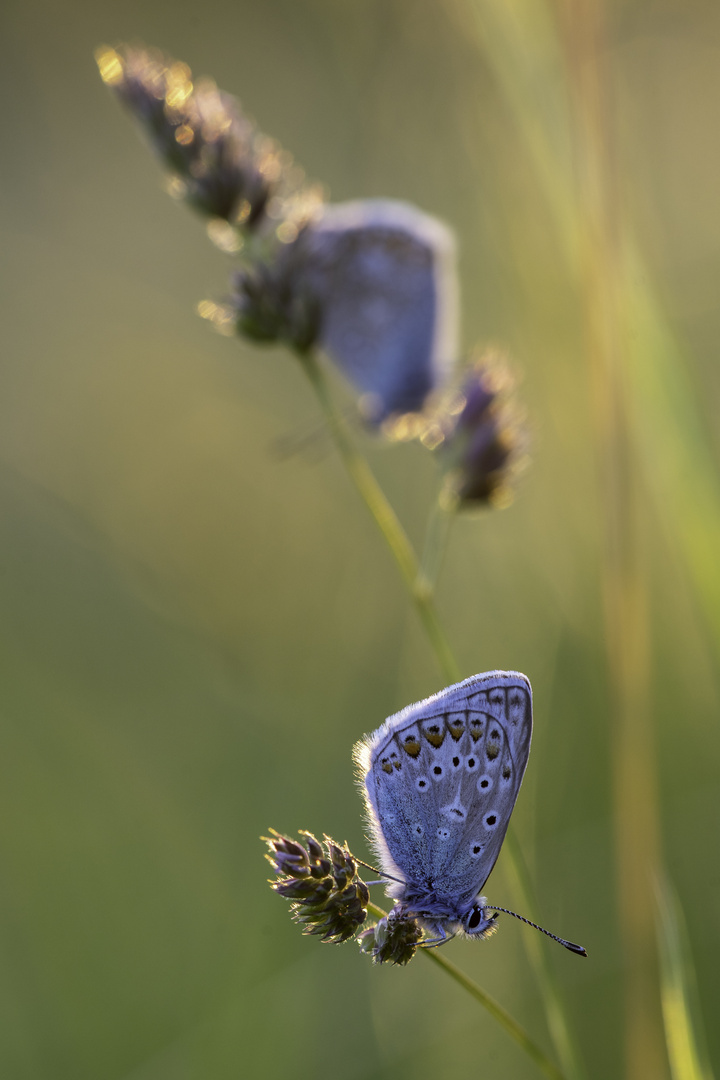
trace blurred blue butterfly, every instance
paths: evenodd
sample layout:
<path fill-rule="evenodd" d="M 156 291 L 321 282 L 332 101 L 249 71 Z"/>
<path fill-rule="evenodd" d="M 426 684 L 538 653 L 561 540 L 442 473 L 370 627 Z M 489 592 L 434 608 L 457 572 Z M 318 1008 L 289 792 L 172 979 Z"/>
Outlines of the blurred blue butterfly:
<path fill-rule="evenodd" d="M 499 854 L 528 761 L 532 730 L 532 691 L 528 679 L 519 672 L 494 671 L 473 676 L 391 716 L 376 732 L 360 741 L 353 752 L 364 782 L 365 800 L 373 842 L 397 913 L 416 918 L 428 933 L 424 945 L 441 944 L 459 932 L 474 937 L 489 937 L 500 910 L 528 922 L 507 909 L 489 905 L 481 892 Z M 568 948 L 584 956 L 586 950 L 532 924 Z"/>
<path fill-rule="evenodd" d="M 318 343 L 362 395 L 360 408 L 369 423 L 378 424 L 389 416 L 421 410 L 429 395 L 443 383 L 457 357 L 458 308 L 454 235 L 438 220 L 405 203 L 389 200 L 367 200 L 324 206 L 319 217 L 300 233 L 292 252 L 293 273 L 303 292 L 314 300 L 319 316 Z"/>

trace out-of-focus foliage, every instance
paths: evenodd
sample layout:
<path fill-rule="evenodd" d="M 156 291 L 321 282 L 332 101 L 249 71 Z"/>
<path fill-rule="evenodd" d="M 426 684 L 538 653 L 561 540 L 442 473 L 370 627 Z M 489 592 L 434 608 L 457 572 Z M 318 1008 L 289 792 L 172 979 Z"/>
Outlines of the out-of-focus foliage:
<path fill-rule="evenodd" d="M 21 1080 L 186 1080 L 287 1075 L 276 1034 L 279 1020 L 299 1077 L 315 1075 L 317 1046 L 351 1077 L 535 1077 L 508 1039 L 429 964 L 372 966 L 350 945 L 330 951 L 301 936 L 268 892 L 258 838 L 270 826 L 330 831 L 363 858 L 363 827 L 350 758 L 351 745 L 392 711 L 443 685 L 387 555 L 319 429 L 317 409 L 292 357 L 215 336 L 192 312 L 199 298 L 222 293 L 231 266 L 196 222 L 163 194 L 159 169 L 97 79 L 92 50 L 102 41 L 139 40 L 160 46 L 216 79 L 339 200 L 362 197 L 406 198 L 455 227 L 460 243 L 465 343 L 496 342 L 511 354 L 533 427 L 533 460 L 510 510 L 458 521 L 441 576 L 439 603 L 465 675 L 498 667 L 524 670 L 534 683 L 537 722 L 528 771 L 513 819 L 528 859 L 543 924 L 587 945 L 590 960 L 580 963 L 559 949 L 551 958 L 590 1077 L 620 1075 L 623 959 L 614 877 L 610 767 L 612 734 L 603 622 L 602 507 L 592 449 L 592 408 L 580 299 L 557 219 L 563 196 L 542 173 L 533 138 L 558 95 L 559 69 L 547 23 L 519 20 L 508 57 L 486 51 L 494 5 L 453 0 L 268 0 L 236 3 L 9 3 L 3 26 L 2 365 L 0 404 L 1 741 L 0 763 L 0 993 L 6 1020 L 0 1031 L 0 1073 Z M 720 16 L 714 3 L 641 2 L 608 8 L 608 44 L 621 197 L 658 306 L 636 311 L 646 342 L 654 329 L 658 346 L 632 374 L 643 411 L 642 449 L 657 454 L 638 491 L 638 524 L 651 609 L 652 714 L 666 866 L 685 913 L 710 1061 L 720 1061 L 720 959 L 718 835 L 720 828 L 719 655 L 711 602 L 716 550 L 709 542 L 718 465 L 720 217 L 717 206 Z M 508 920 L 489 943 L 451 942 L 446 951 L 546 1044 L 544 1013 L 514 925 Z M 419 446 L 367 442 L 373 466 L 417 543 L 439 479 L 431 457 Z M 529 53 L 545 57 L 528 88 L 512 65 Z M 508 895 L 501 858 L 489 884 L 498 904 Z M 566 132 L 559 126 L 554 152 L 563 160 Z M 667 403 L 679 403 L 669 434 Z"/>
<path fill-rule="evenodd" d="M 699 1010 L 697 1000 L 697 989 L 694 982 L 692 961 L 688 954 L 685 928 L 675 897 L 665 881 L 657 884 L 657 900 L 659 912 L 658 935 L 662 1008 L 670 1068 L 673 1080 L 711 1080 L 712 1075 L 706 1057 L 702 1029 L 698 1030 Z"/>

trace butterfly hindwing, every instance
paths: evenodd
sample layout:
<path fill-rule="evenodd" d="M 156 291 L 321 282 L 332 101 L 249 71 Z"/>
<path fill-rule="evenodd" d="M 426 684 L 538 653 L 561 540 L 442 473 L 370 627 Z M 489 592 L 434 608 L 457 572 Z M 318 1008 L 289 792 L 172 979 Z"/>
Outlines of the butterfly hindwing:
<path fill-rule="evenodd" d="M 470 678 L 396 714 L 359 746 L 358 759 L 365 773 L 366 800 L 379 856 L 387 873 L 456 900 L 471 900 L 481 889 L 497 858 L 527 764 L 532 728 L 532 699 L 529 681 L 517 672 L 492 672 Z"/>

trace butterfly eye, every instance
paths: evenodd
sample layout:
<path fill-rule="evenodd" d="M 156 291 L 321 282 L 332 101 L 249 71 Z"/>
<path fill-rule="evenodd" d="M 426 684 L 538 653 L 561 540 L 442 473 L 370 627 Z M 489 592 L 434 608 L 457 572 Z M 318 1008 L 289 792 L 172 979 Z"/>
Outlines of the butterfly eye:
<path fill-rule="evenodd" d="M 466 930 L 471 931 L 476 930 L 483 920 L 483 909 L 479 907 L 474 907 L 471 911 L 466 923 Z"/>

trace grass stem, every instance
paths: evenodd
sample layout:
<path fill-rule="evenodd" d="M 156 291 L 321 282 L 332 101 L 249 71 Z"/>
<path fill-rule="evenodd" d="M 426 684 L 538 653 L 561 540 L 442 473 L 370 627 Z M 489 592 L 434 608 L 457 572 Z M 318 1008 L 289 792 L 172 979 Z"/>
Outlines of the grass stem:
<path fill-rule="evenodd" d="M 437 948 L 421 949 L 424 956 L 443 970 L 480 1004 L 486 1009 L 516 1043 L 535 1063 L 544 1075 L 554 1080 L 566 1080 L 565 1076 L 506 1010 L 478 984 L 444 956 Z M 371 902 L 368 906 L 369 911 L 375 918 L 382 918 L 387 913 Z"/>
<path fill-rule="evenodd" d="M 432 589 L 427 588 L 421 576 L 418 559 L 403 527 L 363 456 L 359 452 L 353 442 L 346 422 L 334 403 L 323 372 L 315 356 L 306 353 L 302 358 L 302 362 L 315 392 L 337 450 L 351 480 L 368 508 L 390 549 L 428 637 L 442 673 L 449 684 L 460 680 L 460 671 L 438 616 Z"/>

